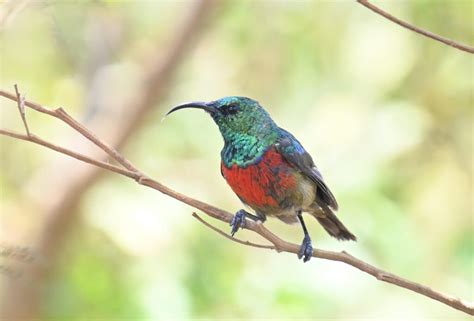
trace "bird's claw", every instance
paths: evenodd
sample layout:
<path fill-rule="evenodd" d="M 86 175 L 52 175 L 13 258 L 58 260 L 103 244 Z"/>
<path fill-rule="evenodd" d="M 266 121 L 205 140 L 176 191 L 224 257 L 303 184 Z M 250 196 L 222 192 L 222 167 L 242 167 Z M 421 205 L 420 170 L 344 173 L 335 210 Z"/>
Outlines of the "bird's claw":
<path fill-rule="evenodd" d="M 303 262 L 306 262 L 310 260 L 313 254 L 313 249 L 311 240 L 309 236 L 310 235 L 306 235 L 303 240 L 298 256 L 299 259 L 303 258 Z"/>
<path fill-rule="evenodd" d="M 244 229 L 243 228 L 245 227 L 246 215 L 247 213 L 243 210 L 239 210 L 234 216 L 231 222 L 230 221 L 231 231 L 231 235 L 234 236 L 234 235 L 238 230 L 240 228 Z"/>

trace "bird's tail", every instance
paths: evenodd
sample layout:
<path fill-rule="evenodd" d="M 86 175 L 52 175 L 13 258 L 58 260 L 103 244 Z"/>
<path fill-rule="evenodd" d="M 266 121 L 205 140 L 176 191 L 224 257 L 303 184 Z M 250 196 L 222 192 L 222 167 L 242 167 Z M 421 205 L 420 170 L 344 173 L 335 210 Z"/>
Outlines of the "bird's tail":
<path fill-rule="evenodd" d="M 356 241 L 357 239 L 344 225 L 336 216 L 332 210 L 327 206 L 323 206 L 322 212 L 320 208 L 319 213 L 316 213 L 313 214 L 319 222 L 329 234 L 339 240 L 351 240 Z"/>

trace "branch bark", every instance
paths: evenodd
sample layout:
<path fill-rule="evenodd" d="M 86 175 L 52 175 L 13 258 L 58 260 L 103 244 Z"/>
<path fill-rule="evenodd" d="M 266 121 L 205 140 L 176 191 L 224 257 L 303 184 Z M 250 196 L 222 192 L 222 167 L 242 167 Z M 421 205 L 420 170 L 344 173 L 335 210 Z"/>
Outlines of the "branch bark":
<path fill-rule="evenodd" d="M 1 130 L 0 135 L 3 135 L 35 143 L 77 159 L 133 179 L 141 185 L 147 186 L 202 211 L 212 218 L 228 223 L 232 220 L 233 214 L 175 191 L 147 176 L 129 162 L 113 148 L 100 140 L 85 127 L 81 125 L 73 128 L 116 160 L 123 168 L 105 163 L 48 142 L 32 134 L 28 135 L 21 134 L 6 130 Z M 313 257 L 345 263 L 375 277 L 378 280 L 385 282 L 407 289 L 445 304 L 455 309 L 474 316 L 474 304 L 435 290 L 427 286 L 403 278 L 369 264 L 345 252 L 336 252 L 314 249 Z M 279 252 L 298 253 L 299 245 L 285 241 L 273 233 L 260 223 L 246 220 L 245 228 L 256 233 L 272 244 L 268 246 L 233 239 L 217 228 L 206 222 L 196 214 L 192 215 L 208 227 L 227 238 L 235 241 L 244 245 L 270 249 L 274 249 Z M 43 113 L 57 118 L 68 124 L 71 122 L 71 117 L 64 112 L 45 108 L 33 102 L 25 101 L 24 105 Z M 17 96 L 4 91 L 0 90 L 0 96 L 17 101 Z"/>
<path fill-rule="evenodd" d="M 204 225 L 217 233 L 230 240 L 240 244 L 257 248 L 261 248 L 273 250 L 276 250 L 275 246 L 259 244 L 248 241 L 243 241 L 232 236 L 220 229 L 214 226 L 206 221 L 200 217 L 197 213 L 193 212 L 192 216 L 195 218 Z"/>
<path fill-rule="evenodd" d="M 405 28 L 432 39 L 447 45 L 455 48 L 469 53 L 474 54 L 474 47 L 469 46 L 458 42 L 448 38 L 441 36 L 429 31 L 420 28 L 402 20 L 381 9 L 373 4 L 372 4 L 367 0 L 356 0 L 357 2 L 366 7 L 374 12 L 399 25 Z"/>
<path fill-rule="evenodd" d="M 25 266 L 22 277 L 6 279 L 2 284 L 2 296 L 0 300 L 0 319 L 17 320 L 38 319 L 38 313 L 42 295 L 41 291 L 47 275 L 55 268 L 53 263 L 78 215 L 77 207 L 86 191 L 99 180 L 103 173 L 98 167 L 76 166 L 72 172 L 68 163 L 61 167 L 66 171 L 68 179 L 58 183 L 54 198 L 37 200 L 38 210 L 42 218 L 42 224 L 34 229 L 38 232 L 33 241 L 36 250 L 42 259 Z M 128 140 L 154 108 L 158 100 L 166 96 L 167 89 L 178 66 L 200 36 L 208 19 L 219 3 L 213 0 L 201 0 L 195 2 L 190 8 L 188 16 L 178 25 L 169 42 L 160 50 L 164 54 L 144 67 L 145 72 L 140 90 L 135 97 L 126 103 L 122 109 L 128 114 L 113 124 L 119 130 L 108 136 L 108 141 L 119 150 Z M 108 169 L 129 177 L 137 177 L 130 169 L 135 168 L 128 160 L 121 158 L 115 149 L 104 143 L 69 115 L 62 109 L 47 109 L 37 104 L 25 101 L 23 105 L 61 120 L 93 142 L 121 166 L 107 164 L 106 158 L 96 153 L 91 153 L 95 157 L 79 156 L 85 162 Z M 35 135 L 26 135 L 28 140 L 76 158 L 78 153 L 52 144 Z M 3 96 L 18 101 L 16 96 L 2 91 Z M 22 139 L 21 134 L 1 132 L 3 134 Z M 72 144 L 77 151 L 82 147 Z"/>

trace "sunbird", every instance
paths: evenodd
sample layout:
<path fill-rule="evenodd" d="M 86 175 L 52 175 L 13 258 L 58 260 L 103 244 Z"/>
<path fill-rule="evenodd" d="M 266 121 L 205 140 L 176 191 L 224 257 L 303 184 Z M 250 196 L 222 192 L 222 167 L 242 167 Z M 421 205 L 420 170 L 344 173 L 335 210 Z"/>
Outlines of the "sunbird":
<path fill-rule="evenodd" d="M 208 102 L 190 102 L 172 108 L 167 115 L 181 109 L 190 108 L 202 109 L 210 115 L 219 128 L 224 141 L 224 146 L 221 152 L 221 174 L 235 193 L 243 203 L 255 212 L 252 214 L 243 209 L 238 210 L 230 223 L 232 237 L 240 228 L 244 228 L 246 218 L 265 223 L 267 216 L 275 217 L 288 224 L 300 223 L 304 233 L 304 237 L 297 257 L 307 263 L 313 255 L 313 249 L 311 239 L 302 216 L 303 212 L 310 214 L 318 221 L 329 234 L 339 240 L 356 240 L 356 238 L 334 214 L 338 209 L 338 204 L 333 194 L 328 187 L 310 155 L 293 135 L 276 124 L 265 109 L 256 101 L 247 97 L 231 96 Z"/>

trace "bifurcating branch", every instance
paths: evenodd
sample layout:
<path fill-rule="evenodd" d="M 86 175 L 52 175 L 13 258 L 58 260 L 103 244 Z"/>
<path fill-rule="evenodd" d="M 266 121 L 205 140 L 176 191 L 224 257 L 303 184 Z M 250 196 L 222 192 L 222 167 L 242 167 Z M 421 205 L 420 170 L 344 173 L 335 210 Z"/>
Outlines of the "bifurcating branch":
<path fill-rule="evenodd" d="M 116 150 L 91 133 L 88 129 L 77 122 L 62 109 L 53 110 L 25 100 L 22 104 L 37 111 L 57 118 L 70 125 L 79 133 L 84 136 L 118 162 L 123 168 L 100 161 L 45 141 L 33 134 L 24 135 L 5 130 L 0 130 L 0 135 L 2 135 L 35 143 L 77 159 L 136 180 L 139 184 L 150 187 L 197 209 L 218 220 L 229 223 L 234 215 L 203 202 L 179 193 L 148 177 L 126 159 Z M 474 308 L 473 304 L 434 290 L 429 287 L 408 280 L 373 266 L 345 252 L 335 252 L 313 249 L 313 257 L 346 263 L 364 272 L 373 276 L 378 280 L 392 284 L 407 289 L 443 303 L 455 309 L 474 315 Z M 262 245 L 234 239 L 202 219 L 197 214 L 193 213 L 194 217 L 211 229 L 227 238 L 244 245 L 273 250 L 280 252 L 299 253 L 299 245 L 287 242 L 276 235 L 260 223 L 247 220 L 245 228 L 254 232 L 271 243 L 271 245 Z M 0 96 L 19 102 L 21 95 L 16 95 L 0 90 Z M 25 118 L 25 128 L 28 126 Z"/>
<path fill-rule="evenodd" d="M 29 195 L 37 205 L 36 216 L 42 218 L 30 237 L 38 255 L 42 258 L 24 267 L 21 278 L 7 278 L 2 284 L 0 303 L 0 320 L 36 320 L 40 318 L 40 308 L 45 298 L 42 291 L 55 265 L 57 257 L 70 234 L 69 232 L 80 213 L 78 206 L 85 192 L 102 177 L 100 168 L 105 168 L 134 179 L 145 179 L 138 174 L 127 169 L 131 167 L 128 161 L 119 157 L 105 144 L 98 152 L 96 148 L 87 149 L 88 144 L 83 144 L 76 139 L 70 139 L 65 148 L 52 144 L 35 135 L 25 135 L 3 131 L 2 134 L 14 135 L 49 148 L 76 158 L 77 151 L 84 153 L 81 157 L 83 161 L 94 165 L 81 164 L 72 171 L 69 159 L 63 158 L 38 171 L 30 181 L 24 184 L 34 191 Z M 95 101 L 104 105 L 99 108 L 101 112 L 89 126 L 93 128 L 113 146 L 118 149 L 125 145 L 134 132 L 143 124 L 147 117 L 156 107 L 158 102 L 167 95 L 169 86 L 178 67 L 206 29 L 206 24 L 212 22 L 215 10 L 220 6 L 220 2 L 213 0 L 198 0 L 187 6 L 189 10 L 179 18 L 176 24 L 170 27 L 169 38 L 166 42 L 156 39 L 150 42 L 156 47 L 150 50 L 161 52 L 145 63 L 138 63 L 142 71 L 142 82 L 134 92 L 133 97 L 119 101 L 120 105 L 118 108 L 114 99 Z M 36 104 L 25 101 L 24 106 L 32 108 L 56 118 L 61 119 L 78 132 L 83 133 L 86 138 L 97 144 L 103 142 L 96 140 L 94 135 L 87 130 L 82 130 L 81 125 L 62 109 L 46 109 Z M 36 192 L 43 181 L 48 181 L 47 189 L 43 189 L 41 194 Z M 126 111 L 126 116 L 105 112 L 118 109 Z M 55 171 L 57 179 L 51 178 L 50 171 Z M 54 197 L 44 197 L 50 190 Z M 115 160 L 114 164 L 108 164 L 109 159 Z M 105 98 L 110 93 L 101 92 Z M 109 95 L 115 98 L 119 95 Z"/>

